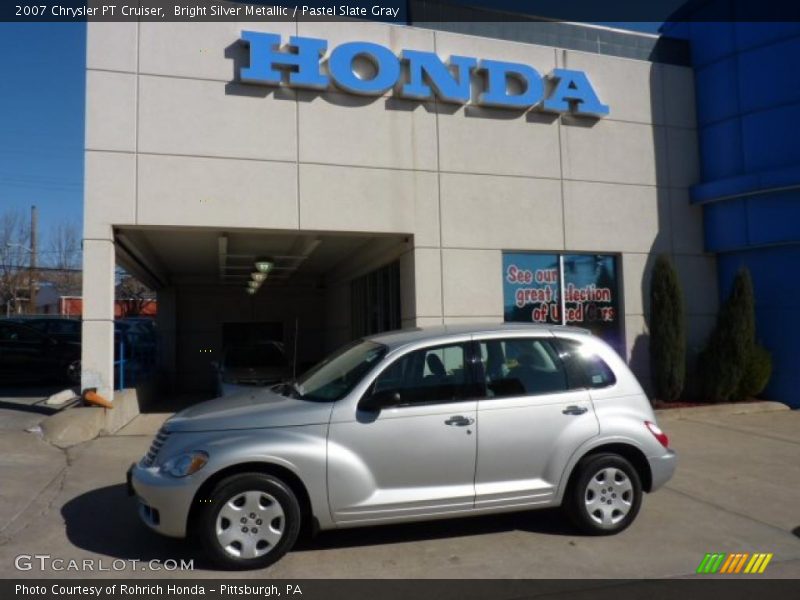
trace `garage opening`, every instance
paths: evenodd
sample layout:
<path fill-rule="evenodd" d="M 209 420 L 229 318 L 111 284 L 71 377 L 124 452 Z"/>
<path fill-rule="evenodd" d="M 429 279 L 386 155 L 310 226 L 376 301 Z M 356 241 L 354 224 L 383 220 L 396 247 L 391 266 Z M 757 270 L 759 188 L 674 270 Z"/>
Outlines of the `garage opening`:
<path fill-rule="evenodd" d="M 285 373 L 297 375 L 338 347 L 358 337 L 401 327 L 402 301 L 402 287 L 413 286 L 413 277 L 401 283 L 401 260 L 413 244 L 410 235 L 349 234 L 324 232 L 268 232 L 256 230 L 219 230 L 200 228 L 125 227 L 114 230 L 118 263 L 157 292 L 157 380 L 159 391 L 167 391 L 189 401 L 215 397 L 221 390 L 226 353 L 254 345 L 275 344 L 286 357 Z M 255 276 L 262 267 L 267 277 Z"/>

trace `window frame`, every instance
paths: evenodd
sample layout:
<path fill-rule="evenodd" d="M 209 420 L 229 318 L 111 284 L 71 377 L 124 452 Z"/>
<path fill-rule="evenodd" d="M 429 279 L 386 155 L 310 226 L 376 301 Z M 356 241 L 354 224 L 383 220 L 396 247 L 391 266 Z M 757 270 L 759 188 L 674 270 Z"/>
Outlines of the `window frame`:
<path fill-rule="evenodd" d="M 498 401 L 523 398 L 529 398 L 534 399 L 583 391 L 589 388 L 575 388 L 570 386 L 571 377 L 566 363 L 561 357 L 561 348 L 555 343 L 556 337 L 551 334 L 527 334 L 525 335 L 493 335 L 489 337 L 482 337 L 472 340 L 473 350 L 473 375 L 475 386 L 480 392 L 479 401 Z M 568 389 L 538 393 L 528 393 L 505 396 L 488 396 L 485 370 L 481 356 L 479 344 L 496 341 L 502 342 L 508 340 L 534 340 L 544 342 L 549 342 L 565 375 Z"/>
<path fill-rule="evenodd" d="M 466 381 L 464 385 L 465 391 L 464 397 L 450 400 L 435 400 L 420 402 L 402 402 L 389 408 L 409 408 L 442 405 L 454 405 L 479 399 L 479 384 L 475 377 L 474 368 L 476 360 L 472 339 L 460 339 L 449 342 L 443 342 L 431 345 L 416 346 L 395 357 L 376 373 L 372 380 L 358 400 L 358 404 L 373 394 L 376 384 L 382 375 L 397 364 L 397 362 L 404 359 L 415 352 L 435 350 L 448 347 L 462 346 L 464 350 L 464 370 Z"/>
<path fill-rule="evenodd" d="M 572 377 L 572 374 L 576 369 L 580 371 L 580 376 L 583 381 L 583 387 L 579 389 L 592 390 L 605 390 L 616 386 L 619 380 L 617 374 L 614 370 L 603 357 L 594 352 L 596 359 L 601 361 L 613 378 L 612 382 L 601 385 L 593 385 L 591 381 L 591 377 L 585 365 L 581 364 L 581 361 L 571 356 L 574 349 L 569 347 L 573 344 L 578 347 L 583 346 L 583 342 L 574 338 L 570 338 L 554 336 L 555 345 L 559 352 L 560 358 L 562 353 L 571 357 L 562 361 L 567 368 L 568 379 Z"/>

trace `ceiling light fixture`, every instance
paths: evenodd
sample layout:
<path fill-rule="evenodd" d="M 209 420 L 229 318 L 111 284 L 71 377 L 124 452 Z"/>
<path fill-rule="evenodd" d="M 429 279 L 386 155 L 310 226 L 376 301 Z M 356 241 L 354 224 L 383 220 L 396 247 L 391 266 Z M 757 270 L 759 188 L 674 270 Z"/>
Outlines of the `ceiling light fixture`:
<path fill-rule="evenodd" d="M 267 273 L 273 268 L 274 264 L 273 262 L 267 259 L 257 259 L 254 264 L 257 271 L 261 273 Z"/>
<path fill-rule="evenodd" d="M 267 277 L 267 273 L 263 272 L 255 271 L 257 272 L 252 272 L 250 276 L 252 280 L 259 283 L 263 283 L 266 279 Z"/>

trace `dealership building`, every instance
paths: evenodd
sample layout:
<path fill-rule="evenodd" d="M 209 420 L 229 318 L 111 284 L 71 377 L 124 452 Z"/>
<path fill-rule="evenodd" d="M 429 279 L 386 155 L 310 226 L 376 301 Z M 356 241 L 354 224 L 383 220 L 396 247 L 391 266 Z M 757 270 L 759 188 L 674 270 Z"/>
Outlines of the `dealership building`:
<path fill-rule="evenodd" d="M 214 362 L 228 345 L 280 339 L 303 366 L 358 336 L 400 327 L 511 320 L 568 323 L 590 328 L 613 345 L 648 387 L 649 275 L 657 255 L 669 254 L 678 270 L 685 297 L 690 361 L 697 355 L 714 323 L 723 286 L 718 285 L 719 249 L 704 237 L 704 204 L 693 197 L 711 172 L 701 167 L 696 89 L 690 41 L 567 23 L 512 24 L 444 23 L 421 27 L 364 22 L 285 22 L 89 23 L 87 29 L 83 366 L 83 386 L 114 394 L 114 269 L 119 264 L 158 292 L 159 371 L 167 388 L 203 396 L 214 390 Z M 258 264 L 268 275 L 256 290 L 247 292 Z"/>

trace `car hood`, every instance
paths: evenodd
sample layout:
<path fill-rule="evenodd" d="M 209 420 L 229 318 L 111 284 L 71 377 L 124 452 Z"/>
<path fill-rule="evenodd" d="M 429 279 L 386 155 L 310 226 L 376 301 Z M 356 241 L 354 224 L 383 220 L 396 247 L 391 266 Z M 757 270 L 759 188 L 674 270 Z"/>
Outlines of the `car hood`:
<path fill-rule="evenodd" d="M 268 389 L 256 389 L 235 394 L 200 403 L 176 414 L 166 422 L 165 427 L 170 432 L 220 431 L 226 430 L 297 426 L 329 423 L 332 407 L 331 403 L 310 401 L 284 397 Z"/>

